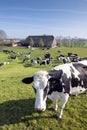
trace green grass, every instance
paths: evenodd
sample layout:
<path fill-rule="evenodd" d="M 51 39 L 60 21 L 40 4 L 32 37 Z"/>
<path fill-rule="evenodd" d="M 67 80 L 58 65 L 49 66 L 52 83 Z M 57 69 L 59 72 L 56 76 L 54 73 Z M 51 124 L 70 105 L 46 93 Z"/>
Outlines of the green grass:
<path fill-rule="evenodd" d="M 51 65 L 42 66 L 38 65 L 33 65 L 29 62 L 30 63 L 22 63 L 24 55 L 31 51 L 31 49 L 23 48 L 2 47 L 4 48 L 2 49 L 7 49 L 15 51 L 16 53 L 21 52 L 23 56 L 20 56 L 18 60 L 12 60 L 8 58 L 10 54 L 6 54 L 2 52 L 0 52 L 0 62 L 9 61 L 10 63 L 11 64 L 0 67 L 0 130 L 86 130 L 87 128 L 87 94 L 82 94 L 76 97 L 70 97 L 68 101 L 64 110 L 63 118 L 61 119 L 57 119 L 52 116 L 58 113 L 52 110 L 53 104 L 53 102 L 48 99 L 47 102 L 47 109 L 45 112 L 41 113 L 37 113 L 34 109 L 35 95 L 32 85 L 28 85 L 22 83 L 21 80 L 25 77 L 33 75 L 35 71 L 42 70 L 48 70 L 55 66 L 59 64 L 56 60 L 56 56 L 58 55 L 58 50 L 61 50 L 61 53 L 65 55 L 69 52 L 77 53 L 80 57 L 87 57 L 87 48 L 55 48 L 48 50 L 34 49 L 36 50 L 32 51 L 32 55 L 31 59 L 36 57 L 39 56 L 43 57 L 47 50 L 51 53 L 54 58 L 53 64 Z"/>

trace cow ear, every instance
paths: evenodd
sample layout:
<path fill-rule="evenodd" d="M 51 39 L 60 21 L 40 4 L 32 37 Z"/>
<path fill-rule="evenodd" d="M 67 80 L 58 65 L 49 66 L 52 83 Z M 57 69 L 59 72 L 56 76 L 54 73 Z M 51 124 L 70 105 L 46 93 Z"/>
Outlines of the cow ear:
<path fill-rule="evenodd" d="M 31 77 L 27 77 L 23 79 L 22 80 L 23 83 L 28 84 L 32 83 L 33 81 L 33 76 Z"/>

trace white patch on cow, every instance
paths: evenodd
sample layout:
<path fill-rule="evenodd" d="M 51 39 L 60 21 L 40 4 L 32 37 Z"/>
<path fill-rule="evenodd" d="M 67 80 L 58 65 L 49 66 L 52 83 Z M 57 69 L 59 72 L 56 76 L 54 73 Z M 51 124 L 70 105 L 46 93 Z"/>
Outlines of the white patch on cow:
<path fill-rule="evenodd" d="M 85 61 L 79 61 L 79 63 L 80 63 L 87 66 L 87 60 L 83 60 Z"/>
<path fill-rule="evenodd" d="M 40 72 L 36 72 L 34 76 L 34 82 L 33 86 L 36 90 L 36 98 L 35 105 L 35 109 L 42 110 L 44 111 L 46 108 L 46 101 L 47 95 L 45 99 L 43 99 L 44 92 L 44 88 L 47 86 L 48 80 L 48 72 L 44 71 L 38 71 Z"/>
<path fill-rule="evenodd" d="M 8 65 L 10 63 L 8 62 L 3 62 L 3 65 Z"/>
<path fill-rule="evenodd" d="M 77 95 L 81 93 L 83 93 L 87 90 L 83 87 L 79 86 L 78 87 L 74 87 L 72 88 L 71 86 L 70 90 L 70 94 L 73 95 Z"/>
<path fill-rule="evenodd" d="M 77 77 L 79 80 L 81 79 L 77 76 L 81 73 L 76 69 L 75 68 L 72 64 L 72 69 L 75 71 L 73 73 L 76 79 Z"/>
<path fill-rule="evenodd" d="M 38 89 L 36 95 L 35 108 L 35 109 L 44 111 L 46 108 L 46 99 L 43 100 L 43 89 Z"/>
<path fill-rule="evenodd" d="M 38 88 L 42 89 L 40 88 L 44 89 L 46 86 L 48 81 L 47 74 L 48 76 L 48 72 L 44 71 L 38 71 L 40 72 L 36 72 L 34 76 L 34 87 L 37 89 Z"/>
<path fill-rule="evenodd" d="M 60 106 L 60 110 L 58 114 L 57 113 L 58 118 L 61 118 L 63 113 L 63 110 L 68 100 L 69 96 L 69 94 L 67 93 L 63 93 L 62 96 L 62 100 Z"/>
<path fill-rule="evenodd" d="M 71 63 L 67 63 L 65 64 L 64 64 L 54 67 L 53 70 L 63 70 L 63 73 L 66 73 L 68 79 L 70 76 L 71 78 L 70 67 L 72 64 Z"/>
<path fill-rule="evenodd" d="M 64 73 L 68 76 L 66 77 L 69 78 L 71 77 L 71 66 L 74 71 L 73 73 L 75 76 L 75 78 L 78 78 L 79 73 L 80 74 L 78 70 L 76 69 L 75 68 L 72 63 L 67 63 L 65 64 L 64 64 L 54 67 L 53 70 L 63 70 L 63 75 Z"/>
<path fill-rule="evenodd" d="M 63 110 L 67 101 L 68 101 L 69 95 L 68 93 L 58 92 L 52 92 L 52 94 L 47 96 L 49 97 L 48 98 L 55 102 L 56 102 L 55 107 L 54 105 L 54 109 L 57 110 L 58 105 L 57 107 L 57 101 L 60 99 L 61 99 L 60 110 L 61 111 L 57 114 L 58 118 L 61 118 L 63 113 Z"/>
<path fill-rule="evenodd" d="M 48 95 L 49 96 L 47 97 L 53 101 L 58 100 L 62 97 L 62 92 L 60 92 L 54 91 L 56 92 L 52 92 L 52 94 Z"/>

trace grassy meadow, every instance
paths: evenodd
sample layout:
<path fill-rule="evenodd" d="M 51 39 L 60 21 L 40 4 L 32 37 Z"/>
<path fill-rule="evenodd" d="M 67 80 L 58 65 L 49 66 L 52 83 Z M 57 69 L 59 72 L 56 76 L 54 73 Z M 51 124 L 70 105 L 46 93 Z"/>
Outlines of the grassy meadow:
<path fill-rule="evenodd" d="M 18 47 L 11 48 L 13 47 L 1 47 L 0 50 L 0 63 L 6 61 L 10 63 L 8 65 L 0 66 L 0 130 L 87 130 L 87 94 L 83 94 L 76 96 L 78 97 L 71 96 L 68 101 L 66 105 L 64 110 L 62 119 L 57 119 L 52 116 L 58 113 L 57 112 L 52 110 L 53 104 L 53 102 L 48 99 L 47 102 L 47 107 L 46 111 L 41 113 L 37 113 L 34 109 L 35 95 L 34 91 L 32 87 L 32 84 L 28 85 L 22 83 L 21 80 L 25 77 L 32 76 L 36 71 L 41 70 L 49 70 L 53 67 L 60 64 L 56 59 L 56 55 L 57 57 L 59 55 L 58 51 L 60 50 L 66 57 L 68 52 L 76 53 L 81 57 L 87 57 L 87 48 L 69 48 L 65 47 L 59 48 L 53 48 L 48 50 L 44 50 L 36 48 L 32 50 L 28 48 Z M 53 63 L 50 65 L 43 66 L 31 64 L 31 62 L 30 61 L 25 63 L 23 63 L 23 59 L 25 55 L 31 52 L 31 59 L 33 59 L 40 56 L 44 59 L 44 55 L 47 51 L 51 53 L 53 57 Z M 10 54 L 3 53 L 2 50 L 10 50 L 15 51 L 18 55 L 18 59 L 14 60 L 10 59 Z M 20 53 L 22 54 L 20 56 L 19 52 Z"/>

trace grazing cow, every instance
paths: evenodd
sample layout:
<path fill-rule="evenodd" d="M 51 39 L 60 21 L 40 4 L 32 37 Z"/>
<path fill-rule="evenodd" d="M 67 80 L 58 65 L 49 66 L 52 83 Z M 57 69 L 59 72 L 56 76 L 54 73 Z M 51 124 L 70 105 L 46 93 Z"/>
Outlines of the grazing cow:
<path fill-rule="evenodd" d="M 1 64 L 0 62 L 0 66 L 7 65 L 10 63 L 8 62 L 2 62 Z"/>
<path fill-rule="evenodd" d="M 66 63 L 70 62 L 69 58 L 64 56 L 65 55 L 60 54 L 62 55 L 57 56 L 58 63 L 59 62 L 61 62 L 65 64 Z"/>
<path fill-rule="evenodd" d="M 46 108 L 46 103 L 47 97 L 54 101 L 55 105 L 54 104 L 54 109 L 57 110 L 57 101 L 62 98 L 60 106 L 60 111 L 57 115 L 58 118 L 61 118 L 63 113 L 63 108 L 64 110 L 65 105 L 67 102 L 70 95 L 77 95 L 81 93 L 85 93 L 87 90 L 87 61 L 85 60 L 83 61 L 75 62 L 73 63 L 69 63 L 57 66 L 52 69 L 53 70 L 47 71 L 40 71 L 35 73 L 34 76 L 27 78 L 25 78 L 21 81 L 24 83 L 28 84 L 32 82 L 33 82 L 33 87 L 35 90 L 36 94 L 35 109 L 39 111 L 44 111 Z"/>
<path fill-rule="evenodd" d="M 9 57 L 13 60 L 18 59 L 17 55 L 15 54 L 13 54 Z"/>
<path fill-rule="evenodd" d="M 78 54 L 68 53 L 68 58 L 69 58 L 71 62 L 78 62 L 79 60 Z"/>
<path fill-rule="evenodd" d="M 23 63 L 26 62 L 28 62 L 30 59 L 30 55 L 25 55 L 25 58 L 23 59 Z"/>
<path fill-rule="evenodd" d="M 37 58 L 31 60 L 31 63 L 35 64 L 39 64 L 42 59 L 41 57 L 37 57 Z"/>
<path fill-rule="evenodd" d="M 10 63 L 8 62 L 3 62 L 3 65 L 8 65 Z"/>
<path fill-rule="evenodd" d="M 38 63 L 36 59 L 32 59 L 31 62 L 31 63 L 35 64 L 39 64 Z"/>
<path fill-rule="evenodd" d="M 3 50 L 3 52 L 7 54 L 11 52 L 10 50 Z"/>
<path fill-rule="evenodd" d="M 51 64 L 52 63 L 52 59 L 51 58 L 47 58 L 47 59 L 41 61 L 40 65 L 44 65 Z"/>
<path fill-rule="evenodd" d="M 50 53 L 49 54 L 48 52 L 44 55 L 45 59 L 47 58 L 51 58 L 52 57 Z"/>

